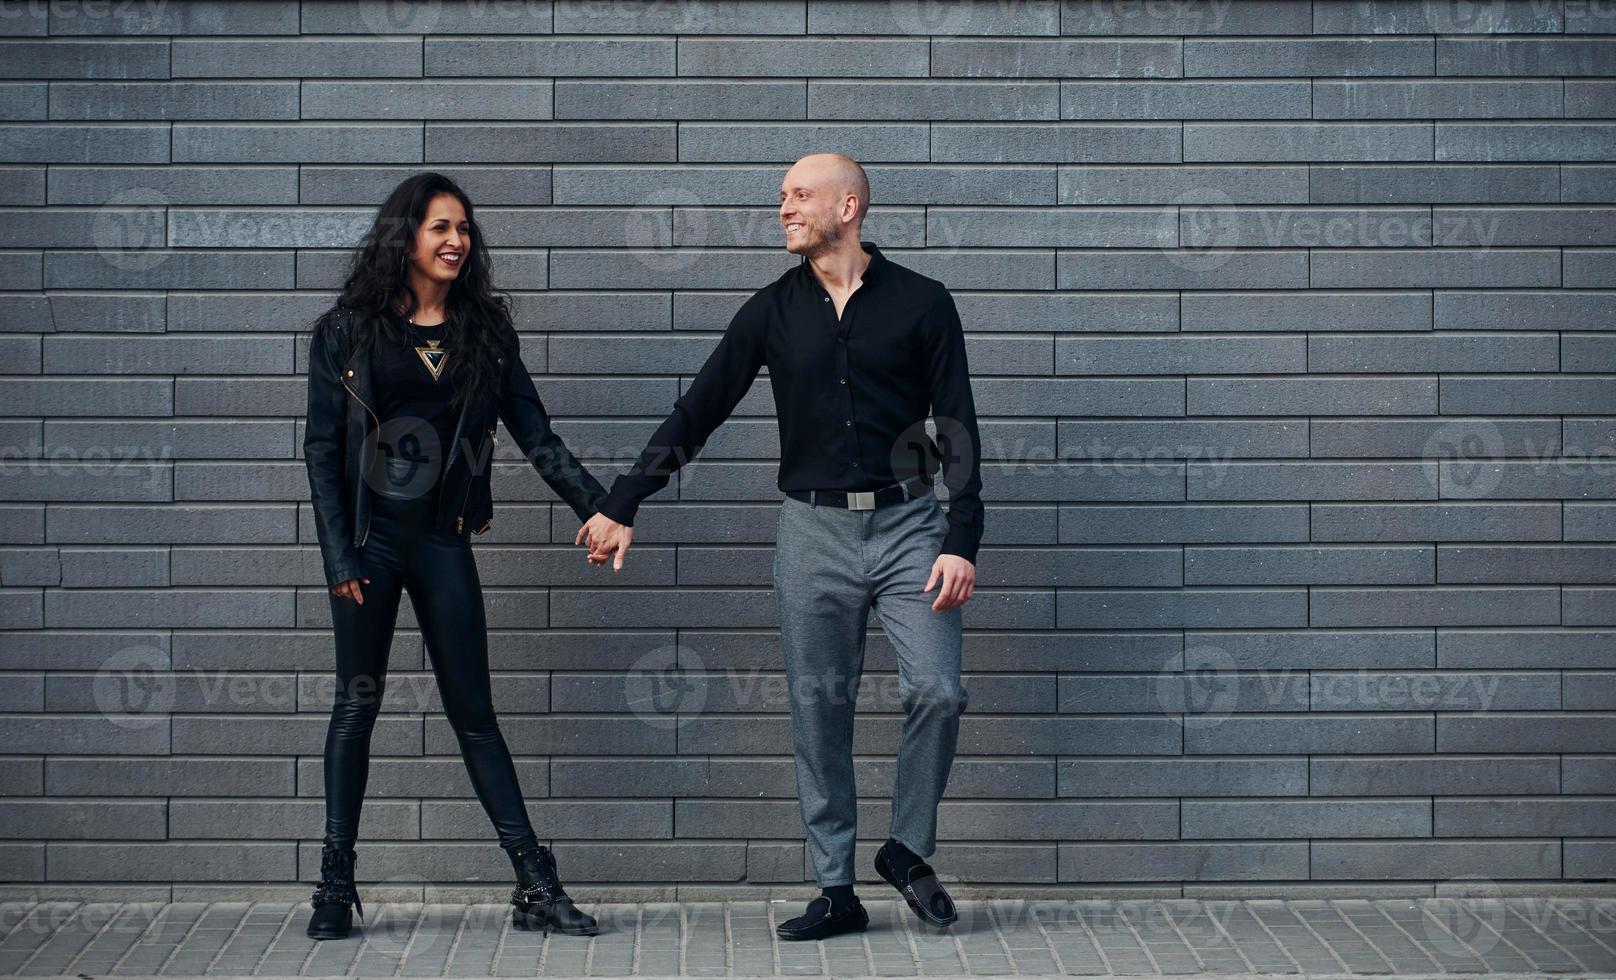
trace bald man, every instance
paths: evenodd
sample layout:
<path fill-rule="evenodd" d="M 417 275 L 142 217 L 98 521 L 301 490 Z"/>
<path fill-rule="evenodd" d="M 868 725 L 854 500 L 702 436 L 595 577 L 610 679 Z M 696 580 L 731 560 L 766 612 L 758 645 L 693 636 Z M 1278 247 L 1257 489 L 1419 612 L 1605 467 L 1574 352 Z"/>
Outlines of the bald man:
<path fill-rule="evenodd" d="M 622 569 L 638 506 L 695 455 L 768 365 L 779 425 L 781 505 L 773 574 L 791 708 L 798 793 L 820 895 L 776 932 L 785 940 L 805 940 L 865 929 L 869 918 L 853 891 L 856 808 L 853 762 L 853 723 L 869 610 L 874 608 L 897 655 L 904 726 L 898 751 L 890 836 L 874 857 L 874 868 L 927 924 L 944 927 L 958 918 L 952 901 L 926 859 L 935 852 L 936 808 L 947 784 L 967 694 L 961 683 L 961 607 L 972 595 L 982 524 L 979 441 L 962 328 L 953 299 L 943 284 L 890 261 L 860 234 L 871 196 L 864 168 L 842 154 L 817 154 L 798 160 L 781 181 L 779 214 L 787 249 L 803 261 L 744 302 L 709 358 L 629 471 L 619 478 L 574 542 L 589 545 L 591 563 Z M 939 469 L 950 494 L 946 513 L 933 491 Z M 926 416 L 933 415 L 936 441 L 925 431 Z"/>

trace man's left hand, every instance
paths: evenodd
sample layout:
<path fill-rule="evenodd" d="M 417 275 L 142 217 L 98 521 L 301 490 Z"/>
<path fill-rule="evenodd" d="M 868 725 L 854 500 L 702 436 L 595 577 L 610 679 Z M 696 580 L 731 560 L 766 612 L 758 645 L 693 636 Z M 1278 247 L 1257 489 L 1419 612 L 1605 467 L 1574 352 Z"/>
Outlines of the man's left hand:
<path fill-rule="evenodd" d="M 975 568 L 973 563 L 957 555 L 941 554 L 935 562 L 924 591 L 929 593 L 940 580 L 941 586 L 939 594 L 931 607 L 933 611 L 945 611 L 962 605 L 970 599 L 974 590 Z"/>

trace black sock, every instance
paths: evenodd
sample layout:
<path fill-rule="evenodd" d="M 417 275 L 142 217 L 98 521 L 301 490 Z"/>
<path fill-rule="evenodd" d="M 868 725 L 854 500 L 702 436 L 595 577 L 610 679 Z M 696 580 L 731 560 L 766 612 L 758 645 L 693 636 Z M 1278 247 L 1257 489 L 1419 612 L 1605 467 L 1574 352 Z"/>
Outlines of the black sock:
<path fill-rule="evenodd" d="M 891 866 L 898 881 L 903 882 L 907 880 L 908 873 L 914 866 L 924 863 L 922 858 L 915 854 L 903 844 L 894 838 L 889 838 L 884 847 Z"/>
<path fill-rule="evenodd" d="M 822 894 L 831 900 L 833 910 L 840 910 L 851 905 L 855 897 L 853 884 L 822 886 Z"/>

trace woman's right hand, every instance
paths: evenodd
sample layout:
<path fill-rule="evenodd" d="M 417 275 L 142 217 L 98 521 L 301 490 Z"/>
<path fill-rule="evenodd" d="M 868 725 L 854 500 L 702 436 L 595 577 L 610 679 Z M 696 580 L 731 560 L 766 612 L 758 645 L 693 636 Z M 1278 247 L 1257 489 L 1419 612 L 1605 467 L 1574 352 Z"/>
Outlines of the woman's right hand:
<path fill-rule="evenodd" d="M 339 596 L 349 598 L 362 605 L 364 600 L 360 586 L 361 581 L 369 583 L 370 579 L 364 578 L 362 579 L 352 579 L 338 584 L 331 589 L 332 593 Z"/>

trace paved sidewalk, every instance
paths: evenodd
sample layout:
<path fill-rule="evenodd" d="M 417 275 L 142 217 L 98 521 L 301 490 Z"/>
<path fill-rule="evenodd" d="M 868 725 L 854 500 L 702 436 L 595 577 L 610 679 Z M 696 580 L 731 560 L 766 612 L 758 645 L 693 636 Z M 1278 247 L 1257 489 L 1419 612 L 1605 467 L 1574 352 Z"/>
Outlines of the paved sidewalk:
<path fill-rule="evenodd" d="M 773 936 L 774 923 L 799 913 L 803 902 L 584 904 L 605 927 L 594 939 L 513 931 L 507 905 L 366 904 L 369 926 L 359 923 L 348 941 L 315 942 L 302 933 L 310 910 L 305 902 L 88 903 L 63 901 L 0 903 L 0 975 L 61 977 L 522 976 L 798 976 L 1177 975 L 1186 974 L 1324 976 L 1616 976 L 1616 898 L 1509 897 L 1358 900 L 1128 900 L 960 902 L 961 921 L 944 934 L 926 930 L 901 904 L 869 900 L 870 931 L 819 943 L 779 943 Z"/>

